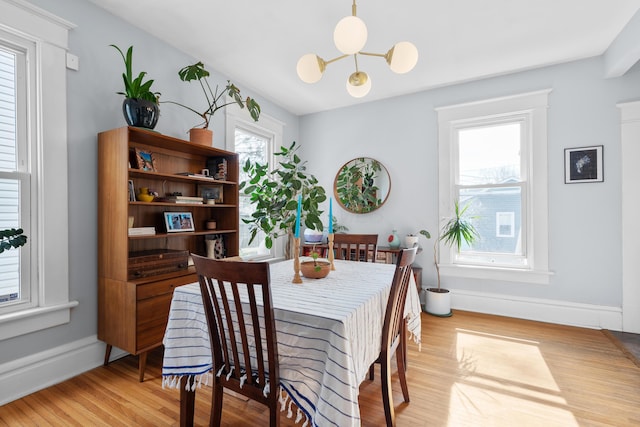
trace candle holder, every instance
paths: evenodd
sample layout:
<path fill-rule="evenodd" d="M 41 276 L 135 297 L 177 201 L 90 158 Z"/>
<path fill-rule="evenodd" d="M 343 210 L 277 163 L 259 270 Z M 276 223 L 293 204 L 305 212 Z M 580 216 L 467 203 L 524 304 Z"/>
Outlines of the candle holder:
<path fill-rule="evenodd" d="M 300 260 L 299 256 L 300 252 L 300 238 L 294 238 L 294 256 L 293 260 L 294 268 L 294 275 L 292 283 L 299 284 L 303 283 L 300 274 Z"/>
<path fill-rule="evenodd" d="M 330 266 L 331 270 L 335 270 L 334 261 L 334 253 L 333 249 L 334 237 L 334 233 L 329 233 L 328 236 L 328 257 L 330 264 Z"/>

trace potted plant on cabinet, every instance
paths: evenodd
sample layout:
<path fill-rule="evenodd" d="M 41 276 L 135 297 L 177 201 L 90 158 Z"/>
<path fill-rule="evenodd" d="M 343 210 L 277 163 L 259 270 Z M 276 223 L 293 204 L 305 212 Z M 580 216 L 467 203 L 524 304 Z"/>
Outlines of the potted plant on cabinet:
<path fill-rule="evenodd" d="M 434 262 L 437 274 L 437 288 L 426 288 L 425 311 L 430 314 L 443 317 L 452 316 L 450 294 L 449 290 L 441 287 L 440 271 L 438 261 L 438 244 L 440 240 L 451 247 L 455 246 L 459 253 L 463 242 L 469 245 L 473 243 L 479 235 L 472 223 L 472 218 L 465 215 L 469 205 L 460 208 L 457 200 L 454 205 L 454 216 L 442 227 L 441 235 L 434 243 Z"/>
<path fill-rule="evenodd" d="M 226 85 L 221 91 L 217 84 L 214 91 L 208 81 L 210 74 L 205 68 L 203 62 L 199 62 L 187 66 L 178 71 L 179 78 L 184 82 L 198 81 L 205 96 L 207 105 L 205 110 L 200 111 L 180 103 L 173 101 L 163 101 L 163 102 L 177 105 L 187 109 L 193 112 L 202 118 L 203 122 L 190 130 L 190 141 L 205 145 L 212 145 L 212 140 L 213 136 L 212 131 L 208 129 L 210 121 L 216 112 L 220 109 L 234 103 L 243 109 L 246 107 L 254 121 L 258 121 L 261 109 L 256 100 L 250 97 L 242 98 L 240 94 L 240 89 L 228 80 Z M 223 97 L 226 94 L 231 100 L 226 101 Z"/>
<path fill-rule="evenodd" d="M 144 128 L 153 129 L 157 123 L 159 116 L 158 98 L 161 93 L 150 91 L 154 80 L 143 81 L 147 72 L 140 72 L 138 76 L 134 79 L 132 69 L 132 56 L 133 46 L 129 47 L 125 55 L 119 47 L 112 44 L 110 46 L 115 48 L 121 55 L 125 64 L 125 71 L 122 75 L 126 91 L 117 93 L 125 96 L 122 107 L 125 119 L 129 125 Z"/>
<path fill-rule="evenodd" d="M 430 239 L 431 237 L 430 233 L 426 230 L 422 229 L 417 233 L 413 234 L 413 233 L 408 234 L 405 238 L 405 244 L 407 248 L 411 248 L 418 245 L 419 241 L 419 235 L 423 235 L 426 239 Z"/>
<path fill-rule="evenodd" d="M 322 231 L 323 227 L 320 217 L 322 213 L 319 209 L 319 204 L 327 200 L 324 188 L 318 184 L 318 180 L 306 171 L 306 162 L 302 161 L 296 153 L 299 148 L 294 141 L 289 148 L 281 147 L 275 156 L 280 158 L 278 166 L 270 173 L 268 164 L 263 165 L 247 160 L 243 167 L 243 171 L 248 175 L 249 179 L 240 183 L 239 190 L 250 197 L 251 203 L 255 205 L 255 210 L 250 219 L 242 219 L 250 228 L 250 243 L 254 240 L 260 230 L 265 233 L 265 247 L 271 248 L 275 239 L 282 236 L 287 236 L 287 244 L 285 248 L 285 258 L 291 258 L 291 245 L 297 210 L 298 196 L 302 195 L 301 216 L 301 222 L 306 228 Z"/>

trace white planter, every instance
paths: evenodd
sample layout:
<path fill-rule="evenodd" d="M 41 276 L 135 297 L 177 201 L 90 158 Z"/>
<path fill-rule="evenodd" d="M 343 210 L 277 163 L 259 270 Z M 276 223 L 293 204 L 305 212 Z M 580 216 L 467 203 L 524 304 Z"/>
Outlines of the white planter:
<path fill-rule="evenodd" d="M 425 292 L 425 311 L 428 313 L 436 316 L 447 317 L 452 315 L 451 306 L 451 294 L 449 290 L 440 288 L 440 292 L 437 292 L 437 288 L 428 288 Z"/>
<path fill-rule="evenodd" d="M 415 235 L 416 236 L 408 235 L 406 236 L 405 237 L 405 245 L 407 248 L 411 248 L 418 245 L 419 240 L 419 236 Z"/>

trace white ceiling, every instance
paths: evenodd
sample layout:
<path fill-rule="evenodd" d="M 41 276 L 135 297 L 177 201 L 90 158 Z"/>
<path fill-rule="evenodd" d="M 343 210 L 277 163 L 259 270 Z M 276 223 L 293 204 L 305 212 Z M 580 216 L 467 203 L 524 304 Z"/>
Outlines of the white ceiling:
<path fill-rule="evenodd" d="M 440 86 L 594 56 L 602 54 L 640 7 L 640 0 L 381 0 L 358 0 L 356 13 L 367 25 L 369 36 L 364 51 L 384 54 L 394 43 L 405 40 L 413 42 L 419 50 L 418 65 L 405 75 L 394 75 L 381 57 L 358 57 L 360 69 L 367 72 L 372 80 L 372 91 L 364 98 L 356 99 L 347 94 L 345 87 L 346 79 L 354 70 L 354 62 L 350 57 L 329 65 L 320 83 L 306 84 L 299 80 L 295 70 L 297 61 L 304 53 L 315 53 L 327 61 L 340 55 L 333 43 L 333 29 L 340 19 L 351 14 L 352 0 L 95 0 L 91 1 L 196 58 L 228 77 L 241 88 L 268 98 L 291 112 L 301 115 L 409 93 Z"/>

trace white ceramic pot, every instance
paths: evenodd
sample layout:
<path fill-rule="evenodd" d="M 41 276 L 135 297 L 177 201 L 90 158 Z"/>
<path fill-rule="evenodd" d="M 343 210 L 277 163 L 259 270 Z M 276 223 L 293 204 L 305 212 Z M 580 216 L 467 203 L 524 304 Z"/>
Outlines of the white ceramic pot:
<path fill-rule="evenodd" d="M 418 245 L 419 241 L 419 236 L 415 235 L 408 235 L 406 236 L 405 237 L 405 245 L 407 248 L 411 248 Z"/>
<path fill-rule="evenodd" d="M 436 316 L 447 317 L 452 315 L 451 306 L 451 294 L 449 290 L 441 288 L 438 293 L 438 288 L 427 288 L 425 294 L 425 311 L 428 313 Z"/>
<path fill-rule="evenodd" d="M 305 243 L 306 242 L 313 243 L 318 243 L 322 242 L 323 238 L 323 232 L 309 229 L 305 229 L 303 234 Z"/>

